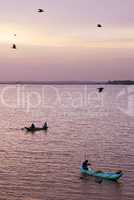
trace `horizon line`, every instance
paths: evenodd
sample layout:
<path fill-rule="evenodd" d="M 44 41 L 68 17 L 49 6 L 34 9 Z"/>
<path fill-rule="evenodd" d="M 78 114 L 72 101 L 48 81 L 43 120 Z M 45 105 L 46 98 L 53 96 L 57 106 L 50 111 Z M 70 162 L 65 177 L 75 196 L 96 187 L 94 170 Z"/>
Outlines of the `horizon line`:
<path fill-rule="evenodd" d="M 94 84 L 134 84 L 134 80 L 116 80 L 100 81 L 78 81 L 74 80 L 70 81 L 0 81 L 1 86 L 3 84 L 17 84 L 15 85 L 20 84 L 20 85 L 23 84 L 21 85 L 26 84 L 42 85 L 41 84 L 47 85 L 48 83 L 48 85 L 51 84 L 64 85 L 71 84 L 69 85 L 78 84 L 76 85 L 87 84 L 91 85 Z"/>

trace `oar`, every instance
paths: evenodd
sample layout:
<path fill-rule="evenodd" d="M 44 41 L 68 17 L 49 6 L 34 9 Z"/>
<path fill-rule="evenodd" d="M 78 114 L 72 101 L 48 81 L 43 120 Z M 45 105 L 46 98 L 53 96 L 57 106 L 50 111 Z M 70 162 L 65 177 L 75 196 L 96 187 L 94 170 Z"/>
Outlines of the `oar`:
<path fill-rule="evenodd" d="M 22 130 L 28 130 L 28 128 L 26 127 L 22 128 L 20 129 Z"/>

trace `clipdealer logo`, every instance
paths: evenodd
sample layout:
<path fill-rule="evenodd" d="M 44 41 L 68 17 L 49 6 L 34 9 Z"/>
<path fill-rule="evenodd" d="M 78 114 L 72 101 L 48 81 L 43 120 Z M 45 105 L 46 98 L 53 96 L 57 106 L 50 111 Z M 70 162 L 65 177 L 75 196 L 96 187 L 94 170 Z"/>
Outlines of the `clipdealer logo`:
<path fill-rule="evenodd" d="M 118 109 L 123 113 L 129 116 L 134 117 L 134 87 L 132 84 L 131 86 L 123 88 L 118 94 L 116 98 L 117 106 Z M 122 102 L 124 103 L 121 103 Z"/>
<path fill-rule="evenodd" d="M 23 109 L 27 112 L 34 108 L 38 108 L 40 106 L 44 105 L 48 107 L 49 105 L 49 96 L 47 99 L 47 92 L 48 86 L 47 88 L 42 87 L 40 91 L 35 91 L 31 89 L 29 91 L 26 86 L 20 86 L 16 87 L 15 85 L 13 86 L 8 86 L 3 88 L 0 94 L 0 99 L 1 103 L 4 107 L 11 108 L 19 109 L 19 108 Z M 50 88 L 57 94 L 57 98 L 53 103 L 53 104 L 57 104 L 58 98 L 58 92 L 55 87 L 52 87 L 50 85 L 49 90 Z M 11 96 L 13 96 L 14 100 L 13 102 L 11 101 L 10 100 Z M 52 104 L 51 105 L 52 107 Z"/>
<path fill-rule="evenodd" d="M 23 109 L 27 112 L 34 108 L 40 108 L 38 107 L 45 108 L 52 108 L 56 107 L 61 108 L 65 111 L 69 108 L 77 109 L 78 108 L 85 108 L 89 113 L 91 108 L 97 109 L 97 110 L 102 108 L 103 106 L 104 108 L 104 95 L 99 93 L 93 89 L 94 90 L 88 90 L 88 86 L 85 85 L 81 90 L 77 91 L 78 90 L 73 90 L 71 91 L 67 89 L 63 90 L 55 86 L 48 85 L 39 87 L 37 90 L 31 88 L 26 86 L 19 86 L 13 85 L 11 86 L 7 86 L 2 89 L 0 93 L 0 103 L 5 107 L 12 109 L 12 108 L 19 109 Z M 10 100 L 13 95 L 13 101 Z"/>

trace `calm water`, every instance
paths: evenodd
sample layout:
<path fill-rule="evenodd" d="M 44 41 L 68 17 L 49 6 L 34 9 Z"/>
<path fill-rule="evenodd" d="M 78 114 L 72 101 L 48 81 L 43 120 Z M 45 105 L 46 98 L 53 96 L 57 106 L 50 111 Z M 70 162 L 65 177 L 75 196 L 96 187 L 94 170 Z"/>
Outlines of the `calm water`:
<path fill-rule="evenodd" d="M 105 86 L 105 93 L 96 93 L 97 86 L 41 86 L 18 86 L 1 85 L 0 88 L 0 177 L 0 199 L 4 200 L 85 200 L 89 199 L 94 200 L 127 200 L 134 199 L 133 189 L 134 185 L 134 147 L 133 143 L 134 139 L 134 102 L 133 87 L 123 86 Z M 90 177 L 86 179 L 80 179 L 80 174 L 79 167 L 84 158 L 88 158 L 94 168 L 105 170 L 116 170 L 120 169 L 124 171 L 124 177 L 120 179 L 119 183 L 104 181 L 100 184 L 96 183 L 94 178 Z M 46 132 L 27 133 L 21 130 L 22 127 L 29 126 L 33 121 L 38 126 L 42 126 L 46 119 L 49 124 L 49 130 Z"/>

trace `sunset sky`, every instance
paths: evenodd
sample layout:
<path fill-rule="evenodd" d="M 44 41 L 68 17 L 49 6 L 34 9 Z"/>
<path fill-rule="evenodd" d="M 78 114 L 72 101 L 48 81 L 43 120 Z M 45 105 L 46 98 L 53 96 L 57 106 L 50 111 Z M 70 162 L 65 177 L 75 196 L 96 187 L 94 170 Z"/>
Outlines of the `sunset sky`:
<path fill-rule="evenodd" d="M 134 0 L 52 0 L 21 0 L 0 0 L 0 7 L 1 8 L 0 17 L 0 81 L 35 81 L 80 80 L 85 81 L 101 80 L 134 79 Z M 46 12 L 42 13 L 37 12 L 38 8 L 43 8 Z M 17 50 L 10 48 L 14 42 L 17 46 Z M 98 23 L 102 24 L 103 28 L 97 28 Z"/>

